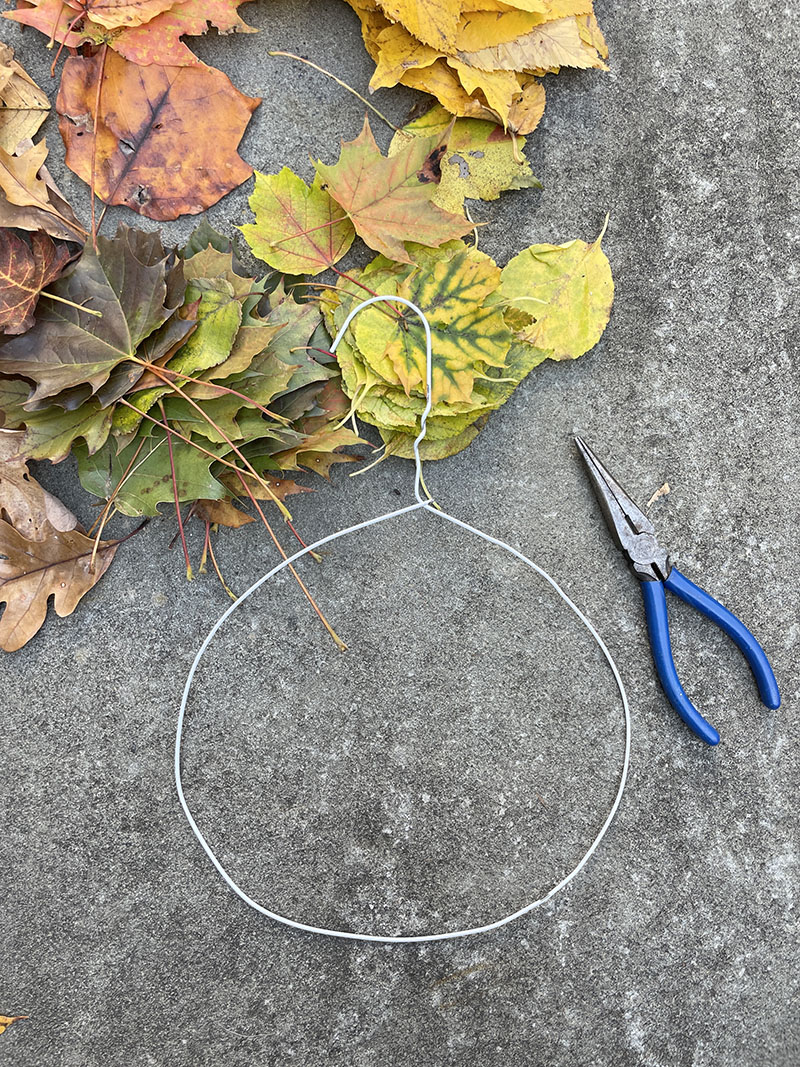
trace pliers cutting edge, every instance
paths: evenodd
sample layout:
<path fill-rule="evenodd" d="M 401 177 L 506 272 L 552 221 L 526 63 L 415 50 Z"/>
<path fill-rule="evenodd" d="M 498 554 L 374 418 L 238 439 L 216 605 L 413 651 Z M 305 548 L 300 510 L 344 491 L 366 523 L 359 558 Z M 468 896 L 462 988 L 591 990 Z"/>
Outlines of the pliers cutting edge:
<path fill-rule="evenodd" d="M 667 552 L 657 542 L 653 524 L 600 462 L 582 438 L 576 436 L 575 441 L 588 469 L 594 490 L 615 541 L 627 558 L 641 585 L 653 658 L 661 684 L 671 704 L 693 732 L 708 744 L 717 745 L 720 739 L 718 731 L 703 718 L 686 695 L 678 677 L 672 656 L 665 590 L 669 590 L 718 625 L 734 642 L 743 654 L 755 678 L 761 699 L 768 708 L 777 709 L 780 705 L 780 694 L 774 674 L 763 650 L 753 635 L 738 618 L 706 592 L 687 579 L 671 562 Z"/>

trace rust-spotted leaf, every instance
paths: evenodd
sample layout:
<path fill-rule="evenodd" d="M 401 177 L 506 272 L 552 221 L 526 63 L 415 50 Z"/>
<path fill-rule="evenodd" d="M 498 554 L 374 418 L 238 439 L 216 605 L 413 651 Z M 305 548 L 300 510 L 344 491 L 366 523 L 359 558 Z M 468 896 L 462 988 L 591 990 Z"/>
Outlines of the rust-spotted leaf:
<path fill-rule="evenodd" d="M 206 66 L 138 66 L 111 52 L 100 51 L 93 58 L 70 57 L 65 64 L 57 103 L 61 132 L 67 148 L 66 164 L 85 181 L 91 184 L 94 160 L 96 194 L 106 203 L 125 205 L 155 220 L 167 220 L 204 211 L 249 177 L 253 169 L 240 158 L 237 148 L 251 115 L 260 102 L 239 92 L 222 72 Z M 100 105 L 96 112 L 100 75 Z"/>

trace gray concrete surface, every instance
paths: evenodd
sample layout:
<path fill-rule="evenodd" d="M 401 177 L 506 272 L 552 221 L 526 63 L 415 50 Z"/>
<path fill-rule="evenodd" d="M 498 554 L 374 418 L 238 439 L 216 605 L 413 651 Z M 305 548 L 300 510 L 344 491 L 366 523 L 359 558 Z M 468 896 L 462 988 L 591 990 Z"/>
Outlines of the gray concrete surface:
<path fill-rule="evenodd" d="M 211 577 L 185 585 L 168 515 L 128 547 L 74 617 L 51 621 L 25 651 L 2 660 L 2 941 L 0 1012 L 31 1015 L 0 1037 L 0 1062 L 11 1067 L 241 1067 L 288 1064 L 675 1067 L 789 1067 L 800 1061 L 797 982 L 798 433 L 797 292 L 800 186 L 796 166 L 799 31 L 791 6 L 740 1 L 614 4 L 597 4 L 612 50 L 611 71 L 549 78 L 547 114 L 528 151 L 545 190 L 520 192 L 475 208 L 487 226 L 481 244 L 503 262 L 529 241 L 593 237 L 610 211 L 607 245 L 618 285 L 613 319 L 600 347 L 573 365 L 547 364 L 536 371 L 468 452 L 429 470 L 430 484 L 447 508 L 522 547 L 557 576 L 598 624 L 619 661 L 632 699 L 634 735 L 630 790 L 601 851 L 573 885 L 542 911 L 480 940 L 419 947 L 354 946 L 293 933 L 254 914 L 227 891 L 197 846 L 178 808 L 170 772 L 173 729 L 184 675 L 200 639 L 227 601 Z M 288 580 L 260 594 L 210 652 L 198 682 L 187 733 L 186 786 L 203 827 L 251 894 L 299 918 L 372 930 L 423 930 L 484 920 L 537 894 L 577 860 L 614 794 L 622 752 L 621 711 L 608 673 L 586 636 L 537 580 L 458 533 L 433 529 L 422 517 L 339 544 L 322 566 L 303 569 L 352 649 L 340 657 Z M 245 140 L 244 155 L 268 171 L 287 163 L 308 175 L 307 152 L 334 160 L 337 141 L 358 131 L 362 105 L 312 71 L 264 56 L 269 46 L 299 50 L 363 87 L 371 71 L 350 10 L 334 0 L 273 0 L 245 11 L 262 34 L 200 41 L 201 57 L 228 71 L 244 91 L 266 97 Z M 644 500 L 667 479 L 673 490 L 651 510 L 681 566 L 751 624 L 770 653 L 786 699 L 778 713 L 761 707 L 747 669 L 728 641 L 691 611 L 672 604 L 675 653 L 688 689 L 724 737 L 711 752 L 684 730 L 654 680 L 637 586 L 610 543 L 569 439 L 580 430 Z M 341 473 L 293 506 L 308 538 L 391 507 L 410 488 L 410 466 L 393 460 L 360 479 Z M 272 564 L 271 548 L 255 527 L 220 537 L 219 552 L 230 583 L 238 590 Z M 3 24 L 2 37 L 46 84 L 42 39 Z M 87 519 L 92 512 L 67 463 L 40 476 Z M 211 210 L 210 221 L 228 231 L 246 216 L 246 188 Z M 62 149 L 50 122 L 51 166 L 85 215 L 85 188 L 62 169 Z M 381 92 L 379 105 L 399 121 L 415 94 Z M 188 234 L 191 219 L 164 228 L 173 240 Z"/>

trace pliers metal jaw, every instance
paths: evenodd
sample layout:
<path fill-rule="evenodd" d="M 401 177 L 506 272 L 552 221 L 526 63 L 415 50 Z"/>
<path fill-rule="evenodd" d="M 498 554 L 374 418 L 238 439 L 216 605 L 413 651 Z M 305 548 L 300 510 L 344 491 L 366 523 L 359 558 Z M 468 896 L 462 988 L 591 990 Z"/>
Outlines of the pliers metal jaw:
<path fill-rule="evenodd" d="M 710 595 L 683 576 L 671 562 L 668 554 L 658 543 L 652 523 L 603 465 L 582 438 L 576 437 L 576 443 L 588 469 L 592 485 L 615 542 L 625 555 L 641 584 L 651 648 L 659 679 L 670 702 L 684 721 L 695 734 L 710 745 L 718 744 L 720 737 L 716 729 L 699 713 L 686 694 L 679 680 L 672 656 L 665 590 L 669 590 L 717 624 L 734 642 L 745 657 L 755 677 L 761 699 L 766 706 L 775 709 L 780 706 L 780 694 L 776 680 L 765 653 L 753 635 L 741 621 Z"/>

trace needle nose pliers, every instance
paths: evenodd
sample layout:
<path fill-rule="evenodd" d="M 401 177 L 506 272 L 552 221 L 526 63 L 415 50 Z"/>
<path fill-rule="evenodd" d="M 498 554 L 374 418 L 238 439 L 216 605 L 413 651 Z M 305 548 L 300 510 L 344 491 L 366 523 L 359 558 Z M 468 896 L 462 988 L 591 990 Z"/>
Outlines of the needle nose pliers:
<path fill-rule="evenodd" d="M 615 542 L 625 555 L 641 584 L 650 643 L 659 680 L 671 704 L 690 729 L 708 745 L 717 745 L 720 739 L 718 731 L 703 718 L 686 695 L 678 677 L 672 656 L 665 590 L 669 590 L 718 625 L 734 642 L 743 654 L 755 678 L 761 699 L 768 708 L 777 709 L 780 705 L 780 694 L 774 674 L 763 650 L 753 635 L 738 618 L 706 592 L 687 579 L 671 562 L 668 554 L 658 543 L 652 523 L 601 463 L 583 439 L 576 436 L 575 441 L 589 472 L 592 485 Z"/>

